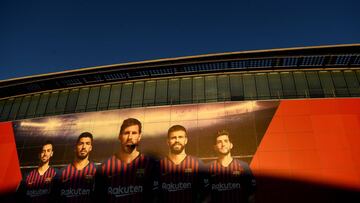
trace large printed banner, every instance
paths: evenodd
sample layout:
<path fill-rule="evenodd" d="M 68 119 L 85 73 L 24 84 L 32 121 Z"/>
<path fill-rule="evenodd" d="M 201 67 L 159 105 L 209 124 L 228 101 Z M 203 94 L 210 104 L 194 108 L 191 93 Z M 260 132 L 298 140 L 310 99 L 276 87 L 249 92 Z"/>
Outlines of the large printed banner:
<path fill-rule="evenodd" d="M 250 163 L 253 156 L 275 112 L 279 102 L 248 101 L 250 102 L 238 102 L 203 104 L 154 107 L 116 110 L 99 112 L 93 112 L 15 121 L 13 124 L 20 163 L 23 169 L 36 167 L 39 161 L 37 154 L 42 143 L 47 140 L 51 140 L 54 144 L 54 155 L 51 161 L 53 165 L 62 165 L 70 163 L 74 157 L 74 146 L 77 138 L 83 132 L 89 132 L 93 134 L 94 140 L 91 158 L 95 163 L 100 163 L 119 150 L 119 142 L 118 138 L 122 122 L 128 118 L 137 118 L 142 124 L 142 137 L 139 147 L 140 151 L 146 154 L 150 154 L 160 157 L 166 156 L 169 150 L 167 143 L 167 131 L 173 125 L 183 125 L 188 131 L 188 143 L 186 147 L 186 152 L 205 161 L 216 159 L 216 154 L 213 148 L 214 142 L 213 138 L 217 131 L 226 130 L 231 134 L 234 147 L 231 155 Z"/>
<path fill-rule="evenodd" d="M 102 170 L 109 171 L 124 170 L 113 161 L 122 146 L 119 137 L 121 125 L 126 118 L 137 118 L 142 123 L 142 136 L 137 148 L 143 154 L 151 156 L 155 160 L 164 160 L 171 150 L 169 145 L 168 130 L 171 126 L 180 125 L 186 128 L 187 132 L 186 154 L 191 155 L 190 163 L 199 160 L 204 163 L 202 167 L 206 174 L 211 176 L 216 162 L 220 155 L 215 146 L 217 131 L 227 131 L 232 143 L 231 156 L 239 161 L 241 170 L 237 171 L 238 165 L 229 165 L 232 176 L 242 174 L 243 169 L 253 172 L 256 182 L 256 187 L 248 200 L 258 202 L 358 202 L 360 197 L 360 99 L 311 99 L 306 100 L 260 101 L 227 102 L 137 108 L 73 114 L 15 121 L 11 123 L 0 123 L 1 136 L 8 138 L 0 140 L 1 144 L 9 148 L 0 148 L 3 154 L 16 155 L 13 159 L 7 158 L 2 160 L 9 170 L 0 170 L 0 192 L 6 192 L 20 182 L 20 171 L 24 180 L 39 164 L 39 153 L 45 140 L 50 140 L 53 144 L 53 155 L 49 164 L 60 171 L 76 158 L 76 143 L 80 133 L 89 132 L 94 136 L 90 158 L 98 172 Z M 238 185 L 233 178 L 211 186 L 211 177 L 209 193 L 214 190 L 222 192 L 243 188 L 244 182 Z M 110 188 L 105 192 L 120 197 L 145 190 L 141 187 L 134 186 L 125 188 Z M 171 192 L 188 189 L 194 186 L 186 182 L 172 183 L 158 186 Z M 184 171 L 176 175 L 185 177 L 194 172 L 189 164 L 175 170 Z M 226 198 L 221 201 L 234 202 L 239 200 L 230 193 L 226 193 Z M 141 178 L 147 174 L 143 169 L 134 173 Z M 181 196 L 175 198 L 180 202 L 192 202 Z M 216 202 L 210 194 L 202 200 Z M 7 181 L 10 177 L 13 181 L 12 185 Z M 167 167 L 167 162 L 159 161 Z M 160 179 L 165 173 L 161 170 Z M 153 170 L 150 176 L 156 176 Z M 124 172 L 122 177 L 129 177 Z M 103 164 L 109 163 L 109 168 Z M 246 169 L 247 163 L 251 168 Z"/>
<path fill-rule="evenodd" d="M 217 183 L 212 184 L 213 190 L 224 194 L 213 197 L 213 201 L 229 200 L 234 201 L 250 198 L 255 183 L 248 167 L 275 112 L 279 102 L 272 102 L 251 101 L 247 102 L 233 102 L 138 108 L 76 114 L 15 121 L 13 125 L 21 168 L 23 175 L 23 182 L 19 189 L 25 197 L 39 201 L 43 201 L 43 197 L 48 199 L 52 193 L 65 202 L 70 199 L 76 202 L 85 198 L 86 202 L 92 200 L 92 196 L 112 202 L 142 202 L 154 198 L 161 202 L 189 202 L 210 199 L 210 175 L 210 163 L 217 159 L 218 155 L 214 149 L 217 131 L 225 131 L 231 139 L 231 145 L 226 141 L 227 150 L 235 160 L 229 166 L 231 179 L 227 178 L 229 182 L 223 183 L 221 179 L 216 179 Z M 93 134 L 92 150 L 90 154 L 90 159 L 94 164 L 80 172 L 72 163 L 75 158 L 79 159 L 76 149 L 79 135 L 85 132 Z M 141 139 L 136 141 L 130 140 L 129 136 L 138 136 L 139 124 L 133 129 L 131 125 L 124 128 L 124 133 L 120 130 L 122 123 L 129 118 L 133 118 L 141 122 Z M 45 159 L 52 155 L 50 164 L 55 170 L 46 171 L 42 176 L 40 169 L 36 170 L 40 159 Z M 140 156 L 126 163 L 127 158 L 132 156 L 131 150 L 122 144 L 136 142 L 137 148 L 145 157 Z M 183 126 L 173 132 L 174 139 L 170 139 L 168 131 L 172 126 Z M 51 148 L 42 144 L 48 140 L 53 143 Z M 214 165 L 212 170 L 215 176 L 218 167 L 222 170 L 220 166 Z M 158 161 L 158 165 L 149 161 L 146 156 Z M 51 182 L 58 182 L 57 186 L 44 186 Z M 243 188 L 248 188 L 241 196 L 237 195 Z M 158 192 L 152 194 L 153 189 L 148 189 L 151 184 Z M 178 147 L 182 152 L 173 152 L 166 158 L 171 150 L 176 151 Z M 170 160 L 171 156 L 180 158 L 178 164 L 176 158 Z M 231 194 L 227 191 L 234 190 Z M 246 178 L 238 178 L 246 175 Z"/>

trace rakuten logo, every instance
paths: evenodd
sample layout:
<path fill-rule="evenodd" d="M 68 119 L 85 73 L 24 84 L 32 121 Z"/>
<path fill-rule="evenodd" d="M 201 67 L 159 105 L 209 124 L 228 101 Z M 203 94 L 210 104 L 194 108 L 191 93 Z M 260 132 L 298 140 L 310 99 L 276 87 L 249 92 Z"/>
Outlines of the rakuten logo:
<path fill-rule="evenodd" d="M 49 190 L 47 189 L 39 189 L 37 190 L 28 190 L 26 193 L 27 196 L 34 197 L 45 195 L 49 194 Z"/>
<path fill-rule="evenodd" d="M 226 191 L 231 190 L 240 189 L 241 185 L 240 187 L 240 183 L 220 183 L 216 184 L 212 184 L 212 190 L 221 191 Z"/>
<path fill-rule="evenodd" d="M 132 185 L 128 186 L 121 187 L 123 186 L 113 187 L 108 187 L 108 194 L 113 195 L 117 196 L 115 197 L 120 197 L 124 196 L 133 195 L 137 193 L 142 193 L 143 191 L 143 186 L 139 185 L 134 186 Z"/>
<path fill-rule="evenodd" d="M 90 195 L 90 189 L 84 189 L 80 188 L 76 189 L 68 188 L 70 189 L 61 189 L 61 196 L 69 197 L 73 197 L 86 195 L 86 196 Z"/>
<path fill-rule="evenodd" d="M 162 183 L 162 188 L 163 190 L 167 190 L 169 192 L 173 192 L 189 189 L 191 189 L 191 183 L 187 182 L 187 183 L 180 182 L 178 183 L 174 183 L 170 182 L 172 183 Z"/>

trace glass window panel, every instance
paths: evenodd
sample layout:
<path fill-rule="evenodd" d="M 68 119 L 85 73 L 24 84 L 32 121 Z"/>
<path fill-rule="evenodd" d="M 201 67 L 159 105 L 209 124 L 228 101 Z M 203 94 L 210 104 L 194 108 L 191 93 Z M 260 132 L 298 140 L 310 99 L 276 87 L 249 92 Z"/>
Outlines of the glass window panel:
<path fill-rule="evenodd" d="M 337 96 L 341 96 L 339 97 L 345 96 L 349 96 L 348 88 L 347 87 L 344 77 L 343 72 L 339 71 L 332 71 L 332 76 L 335 88 L 336 97 Z"/>
<path fill-rule="evenodd" d="M 191 78 L 181 78 L 180 83 L 180 103 L 191 103 L 192 99 L 192 82 Z"/>
<path fill-rule="evenodd" d="M 58 100 L 56 106 L 55 112 L 56 114 L 60 114 L 64 113 L 66 104 L 68 99 L 69 91 L 70 90 L 64 90 L 60 92 Z"/>
<path fill-rule="evenodd" d="M 235 101 L 238 100 L 244 100 L 243 83 L 242 76 L 239 74 L 233 74 L 235 75 L 230 75 L 230 86 L 231 96 L 231 100 Z"/>
<path fill-rule="evenodd" d="M 115 84 L 117 85 L 112 85 L 111 90 L 109 101 L 109 109 L 115 109 L 119 108 L 120 99 L 121 93 L 122 84 Z"/>
<path fill-rule="evenodd" d="M 294 72 L 293 75 L 295 83 L 296 88 L 297 96 L 301 98 L 305 97 L 309 97 L 308 87 L 306 79 L 304 72 Z"/>
<path fill-rule="evenodd" d="M 8 117 L 8 120 L 15 120 L 16 116 L 18 111 L 23 97 L 19 97 L 15 99 L 11 109 L 10 113 Z"/>
<path fill-rule="evenodd" d="M 344 74 L 345 78 L 348 88 L 349 92 L 351 96 L 360 96 L 360 91 L 359 82 L 354 71 L 348 70 L 350 71 L 344 71 Z"/>
<path fill-rule="evenodd" d="M 121 86 L 123 86 L 122 89 L 120 101 L 120 108 L 127 108 L 131 106 L 131 100 L 133 85 L 133 83 L 126 83 Z"/>
<path fill-rule="evenodd" d="M 204 77 L 194 77 L 193 80 L 193 103 L 204 102 L 205 102 L 205 98 L 204 83 Z"/>
<path fill-rule="evenodd" d="M 1 114 L 0 121 L 4 121 L 8 119 L 9 114 L 11 110 L 12 105 L 14 101 L 14 100 L 15 99 L 11 98 L 7 100 L 6 101 L 6 102 L 4 106 Z"/>
<path fill-rule="evenodd" d="M 111 86 L 109 85 L 104 85 L 106 86 L 101 86 L 100 91 L 99 101 L 98 108 L 96 109 L 100 110 L 104 110 L 109 108 L 108 107 L 110 92 Z"/>
<path fill-rule="evenodd" d="M 270 93 L 269 89 L 267 76 L 266 73 L 257 73 L 255 76 L 256 83 L 257 95 L 259 99 L 265 99 L 270 98 Z"/>
<path fill-rule="evenodd" d="M 169 81 L 168 100 L 168 104 L 178 104 L 180 100 L 179 96 L 180 88 L 180 83 L 179 79 L 170 79 Z"/>
<path fill-rule="evenodd" d="M 40 94 L 35 94 L 37 95 L 33 95 L 31 98 L 30 104 L 27 110 L 26 117 L 27 118 L 29 118 L 34 117 L 38 103 L 40 98 Z"/>
<path fill-rule="evenodd" d="M 296 97 L 297 94 L 295 86 L 294 79 L 292 73 L 288 72 L 282 72 L 280 73 L 282 84 L 283 94 L 285 98 L 292 98 Z"/>
<path fill-rule="evenodd" d="M 65 112 L 67 113 L 71 113 L 75 112 L 77 102 L 79 94 L 79 89 L 72 89 L 69 94 L 68 99 L 66 105 Z"/>
<path fill-rule="evenodd" d="M 280 75 L 279 73 L 269 73 L 268 76 L 269 83 L 270 89 L 270 94 L 272 98 L 282 98 L 283 96 L 282 86 L 281 82 Z"/>
<path fill-rule="evenodd" d="M 167 102 L 167 92 L 168 88 L 167 84 L 167 80 L 158 80 L 156 84 L 156 93 L 155 104 L 158 105 L 165 105 Z"/>
<path fill-rule="evenodd" d="M 314 71 L 310 71 L 312 72 L 306 72 L 306 76 L 308 83 L 309 90 L 310 96 L 311 97 L 316 97 L 314 98 L 320 97 L 324 97 L 324 95 L 320 81 L 318 75 L 318 73 Z"/>
<path fill-rule="evenodd" d="M 55 113 L 55 109 L 59 94 L 59 92 L 55 91 L 57 92 L 54 92 L 50 93 L 49 101 L 48 101 L 46 109 L 45 115 L 54 115 Z"/>
<path fill-rule="evenodd" d="M 0 100 L 0 116 L 1 114 L 6 102 L 6 100 Z"/>
<path fill-rule="evenodd" d="M 230 91 L 229 76 L 227 75 L 221 75 L 217 77 L 218 93 L 218 100 L 223 101 L 229 101 L 230 99 Z"/>
<path fill-rule="evenodd" d="M 95 111 L 97 108 L 97 106 L 99 98 L 100 87 L 98 86 L 96 87 L 91 87 L 89 93 L 86 109 L 86 111 Z"/>
<path fill-rule="evenodd" d="M 206 76 L 205 79 L 205 94 L 206 102 L 216 102 L 217 100 L 218 93 L 217 90 L 217 80 L 216 76 Z"/>
<path fill-rule="evenodd" d="M 256 99 L 257 97 L 255 82 L 255 80 L 254 75 L 250 74 L 244 74 L 243 77 L 244 96 L 244 97 L 247 101 L 248 100 Z"/>
<path fill-rule="evenodd" d="M 155 92 L 156 82 L 154 81 L 146 81 L 145 83 L 144 100 L 143 102 L 144 106 L 149 106 L 154 105 L 155 99 Z"/>
<path fill-rule="evenodd" d="M 39 117 L 44 115 L 45 111 L 48 101 L 49 97 L 49 93 L 44 93 L 42 94 L 41 94 L 39 102 L 36 110 L 35 117 Z"/>
<path fill-rule="evenodd" d="M 144 89 L 144 82 L 135 82 L 134 85 L 134 89 L 132 95 L 132 102 L 131 106 L 134 107 L 138 107 L 142 106 Z"/>
<path fill-rule="evenodd" d="M 22 101 L 18 112 L 16 118 L 17 119 L 21 119 L 25 118 L 26 112 L 30 103 L 31 97 L 32 96 L 25 96 Z"/>
<path fill-rule="evenodd" d="M 360 81 L 360 70 L 356 70 L 357 79 Z"/>
<path fill-rule="evenodd" d="M 76 107 L 75 112 L 84 112 L 86 108 L 87 101 L 89 93 L 89 88 L 85 87 L 87 88 L 81 88 L 79 92 L 79 95 Z"/>
<path fill-rule="evenodd" d="M 332 80 L 331 75 L 329 71 L 319 71 L 319 76 L 321 84 L 322 85 L 325 97 L 334 97 L 335 95 L 335 90 L 334 85 Z"/>

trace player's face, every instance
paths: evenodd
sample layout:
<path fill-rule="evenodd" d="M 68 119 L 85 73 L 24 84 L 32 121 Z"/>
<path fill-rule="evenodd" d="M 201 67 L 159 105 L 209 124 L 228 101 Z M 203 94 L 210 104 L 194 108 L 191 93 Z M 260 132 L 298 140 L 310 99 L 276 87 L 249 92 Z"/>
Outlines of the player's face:
<path fill-rule="evenodd" d="M 178 154 L 180 154 L 184 149 L 187 143 L 187 136 L 185 132 L 181 130 L 179 131 L 175 131 L 170 133 L 168 137 L 168 144 L 170 148 L 171 153 Z"/>
<path fill-rule="evenodd" d="M 91 138 L 87 137 L 84 137 L 80 138 L 76 145 L 76 154 L 77 158 L 82 159 L 88 158 L 89 154 L 92 150 L 92 142 Z"/>
<path fill-rule="evenodd" d="M 225 155 L 229 154 L 233 146 L 229 139 L 230 138 L 226 135 L 221 135 L 216 138 L 216 142 L 214 147 L 216 152 L 217 151 L 220 154 Z"/>
<path fill-rule="evenodd" d="M 121 143 L 122 148 L 124 152 L 131 153 L 139 143 L 141 138 L 141 134 L 139 131 L 139 126 L 137 125 L 132 125 L 124 129 L 124 131 L 119 135 L 119 139 Z"/>
<path fill-rule="evenodd" d="M 50 159 L 53 155 L 53 148 L 51 144 L 47 144 L 43 146 L 41 151 L 40 154 L 40 159 L 41 163 L 46 163 L 50 161 Z"/>

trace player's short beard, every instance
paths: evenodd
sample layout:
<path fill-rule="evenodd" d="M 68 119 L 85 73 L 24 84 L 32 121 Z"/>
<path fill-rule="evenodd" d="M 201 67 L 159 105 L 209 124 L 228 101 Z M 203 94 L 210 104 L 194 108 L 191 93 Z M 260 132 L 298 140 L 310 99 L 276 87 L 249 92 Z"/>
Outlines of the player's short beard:
<path fill-rule="evenodd" d="M 44 161 L 40 158 L 40 164 L 42 165 L 48 163 L 50 160 L 50 158 L 49 158 Z"/>
<path fill-rule="evenodd" d="M 128 144 L 123 146 L 123 151 L 129 154 L 130 154 L 135 150 L 138 145 L 136 142 L 136 144 L 134 143 L 130 144 Z"/>
<path fill-rule="evenodd" d="M 227 155 L 230 153 L 230 150 L 227 150 L 227 152 L 222 152 L 218 151 L 218 154 L 222 156 L 226 156 Z"/>
<path fill-rule="evenodd" d="M 86 155 L 82 155 L 78 153 L 77 156 L 77 157 L 79 160 L 83 160 L 87 158 L 89 154 L 89 153 L 84 154 Z"/>
<path fill-rule="evenodd" d="M 185 146 L 181 144 L 180 143 L 181 146 L 181 148 L 179 149 L 174 149 L 174 145 L 179 144 L 179 143 L 173 143 L 175 144 L 171 145 L 170 150 L 172 154 L 179 154 L 184 150 Z"/>

